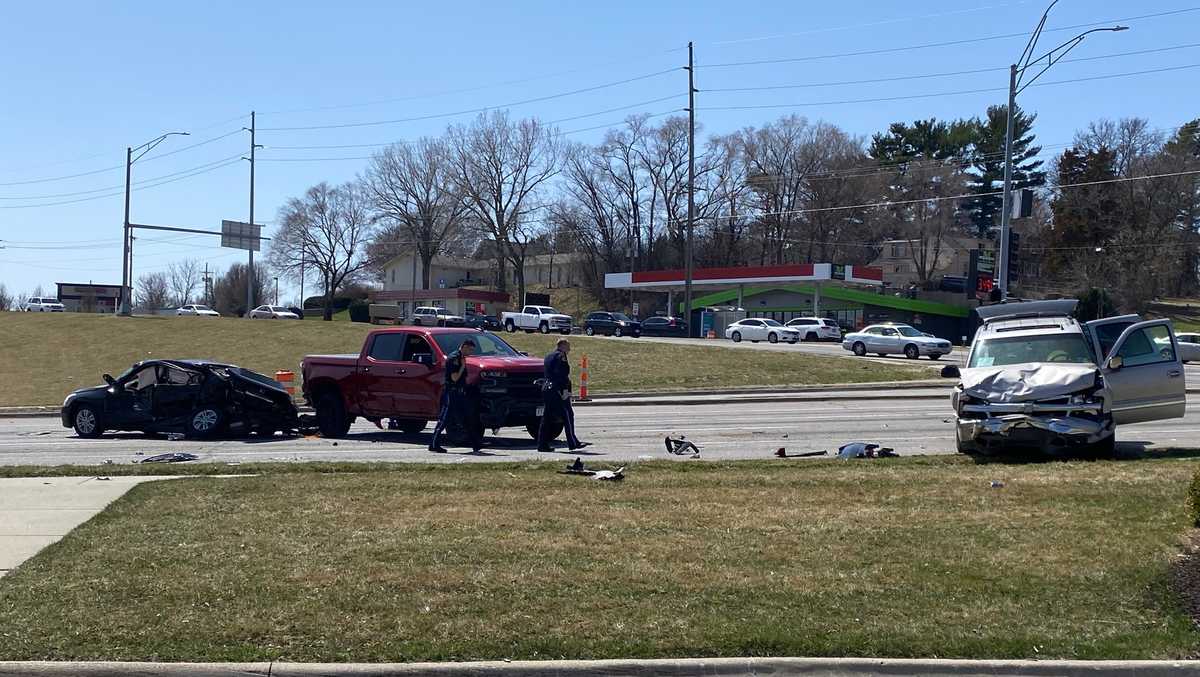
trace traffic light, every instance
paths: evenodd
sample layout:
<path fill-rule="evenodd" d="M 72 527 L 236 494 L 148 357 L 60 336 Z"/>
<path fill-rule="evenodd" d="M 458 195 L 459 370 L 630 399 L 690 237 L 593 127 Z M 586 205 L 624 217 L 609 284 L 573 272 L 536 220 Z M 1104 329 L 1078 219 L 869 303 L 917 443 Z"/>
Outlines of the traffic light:
<path fill-rule="evenodd" d="M 1010 231 L 1009 236 L 1009 243 L 1007 263 L 1008 281 L 1010 285 L 1018 280 L 1020 275 L 1020 262 L 1019 253 L 1020 235 L 1015 231 Z"/>

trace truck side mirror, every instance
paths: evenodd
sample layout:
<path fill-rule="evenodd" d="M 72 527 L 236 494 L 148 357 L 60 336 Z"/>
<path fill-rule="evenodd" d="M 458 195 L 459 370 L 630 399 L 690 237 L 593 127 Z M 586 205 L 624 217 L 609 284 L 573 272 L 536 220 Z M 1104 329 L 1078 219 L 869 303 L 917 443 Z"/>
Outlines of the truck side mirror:
<path fill-rule="evenodd" d="M 1119 355 L 1115 355 L 1110 357 L 1107 364 L 1108 369 L 1114 371 L 1120 370 L 1123 366 L 1123 358 Z"/>
<path fill-rule="evenodd" d="M 959 367 L 955 365 L 947 365 L 942 368 L 940 375 L 944 378 L 961 378 L 961 373 Z"/>

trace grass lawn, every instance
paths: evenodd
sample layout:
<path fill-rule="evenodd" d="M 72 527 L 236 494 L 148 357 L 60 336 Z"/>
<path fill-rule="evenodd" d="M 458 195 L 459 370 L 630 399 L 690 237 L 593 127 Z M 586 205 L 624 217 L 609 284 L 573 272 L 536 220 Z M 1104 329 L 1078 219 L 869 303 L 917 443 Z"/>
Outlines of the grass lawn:
<path fill-rule="evenodd" d="M 811 656 L 1163 658 L 1195 655 L 1200 637 L 1168 588 L 1169 566 L 1188 530 L 1184 493 L 1195 464 L 1179 460 L 975 466 L 963 459 L 922 459 L 846 462 L 641 463 L 622 484 L 602 483 L 554 473 L 559 464 L 364 467 L 362 472 L 317 473 L 282 465 L 262 476 L 226 479 L 200 477 L 140 486 L 64 539 L 0 580 L 0 658 L 21 659 L 384 661 L 704 656 Z"/>
<path fill-rule="evenodd" d="M 349 322 L 252 321 L 232 318 L 162 317 L 122 318 L 98 315 L 5 313 L 0 324 L 0 373 L 7 377 L 0 395 L 0 406 L 59 405 L 68 391 L 101 383 L 102 373 L 119 374 L 136 361 L 158 357 L 207 358 L 230 362 L 271 375 L 280 368 L 298 371 L 301 357 L 315 353 L 357 353 L 371 325 Z M 622 342 L 575 336 L 575 359 L 586 352 L 590 359 L 591 391 L 603 393 L 687 388 L 912 380 L 934 376 L 932 369 L 839 358 L 698 346 L 684 346 L 628 340 Z M 519 333 L 503 335 L 516 347 L 538 357 L 550 351 L 557 336 Z"/>

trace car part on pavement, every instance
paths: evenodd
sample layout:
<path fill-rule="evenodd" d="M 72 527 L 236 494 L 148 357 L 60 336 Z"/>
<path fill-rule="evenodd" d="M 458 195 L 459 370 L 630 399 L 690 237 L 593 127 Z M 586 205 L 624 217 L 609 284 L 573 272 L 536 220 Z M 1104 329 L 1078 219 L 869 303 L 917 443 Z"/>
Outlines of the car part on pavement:
<path fill-rule="evenodd" d="M 680 455 L 691 454 L 694 456 L 700 456 L 700 449 L 693 443 L 686 439 L 686 435 L 675 438 L 668 436 L 664 438 L 664 444 L 669 454 Z"/>
<path fill-rule="evenodd" d="M 137 462 L 144 463 L 169 463 L 184 462 L 198 460 L 199 456 L 190 453 L 182 452 L 175 452 L 173 453 L 164 453 L 142 459 Z"/>
<path fill-rule="evenodd" d="M 821 456 L 828 454 L 828 450 L 794 453 L 788 454 L 785 447 L 781 447 L 775 451 L 775 456 L 781 458 L 799 458 Z"/>
<path fill-rule="evenodd" d="M 884 447 L 874 443 L 853 442 L 845 445 L 839 448 L 838 458 L 842 459 L 867 458 L 895 457 L 899 456 L 892 448 Z"/>

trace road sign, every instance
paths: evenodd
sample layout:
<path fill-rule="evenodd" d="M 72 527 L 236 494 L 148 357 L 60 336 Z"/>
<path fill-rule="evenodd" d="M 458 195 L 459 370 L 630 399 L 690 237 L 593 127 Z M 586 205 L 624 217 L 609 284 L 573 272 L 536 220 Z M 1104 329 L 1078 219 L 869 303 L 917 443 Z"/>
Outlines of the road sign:
<path fill-rule="evenodd" d="M 242 249 L 254 251 L 261 251 L 261 225 L 235 221 L 223 220 L 221 232 L 222 241 L 220 246 L 224 247 Z"/>
<path fill-rule="evenodd" d="M 846 266 L 843 264 L 831 264 L 831 279 L 836 280 L 846 280 Z"/>
<path fill-rule="evenodd" d="M 632 302 L 632 313 L 634 317 L 638 317 L 640 313 L 639 314 L 640 308 L 640 304 L 637 302 Z"/>

